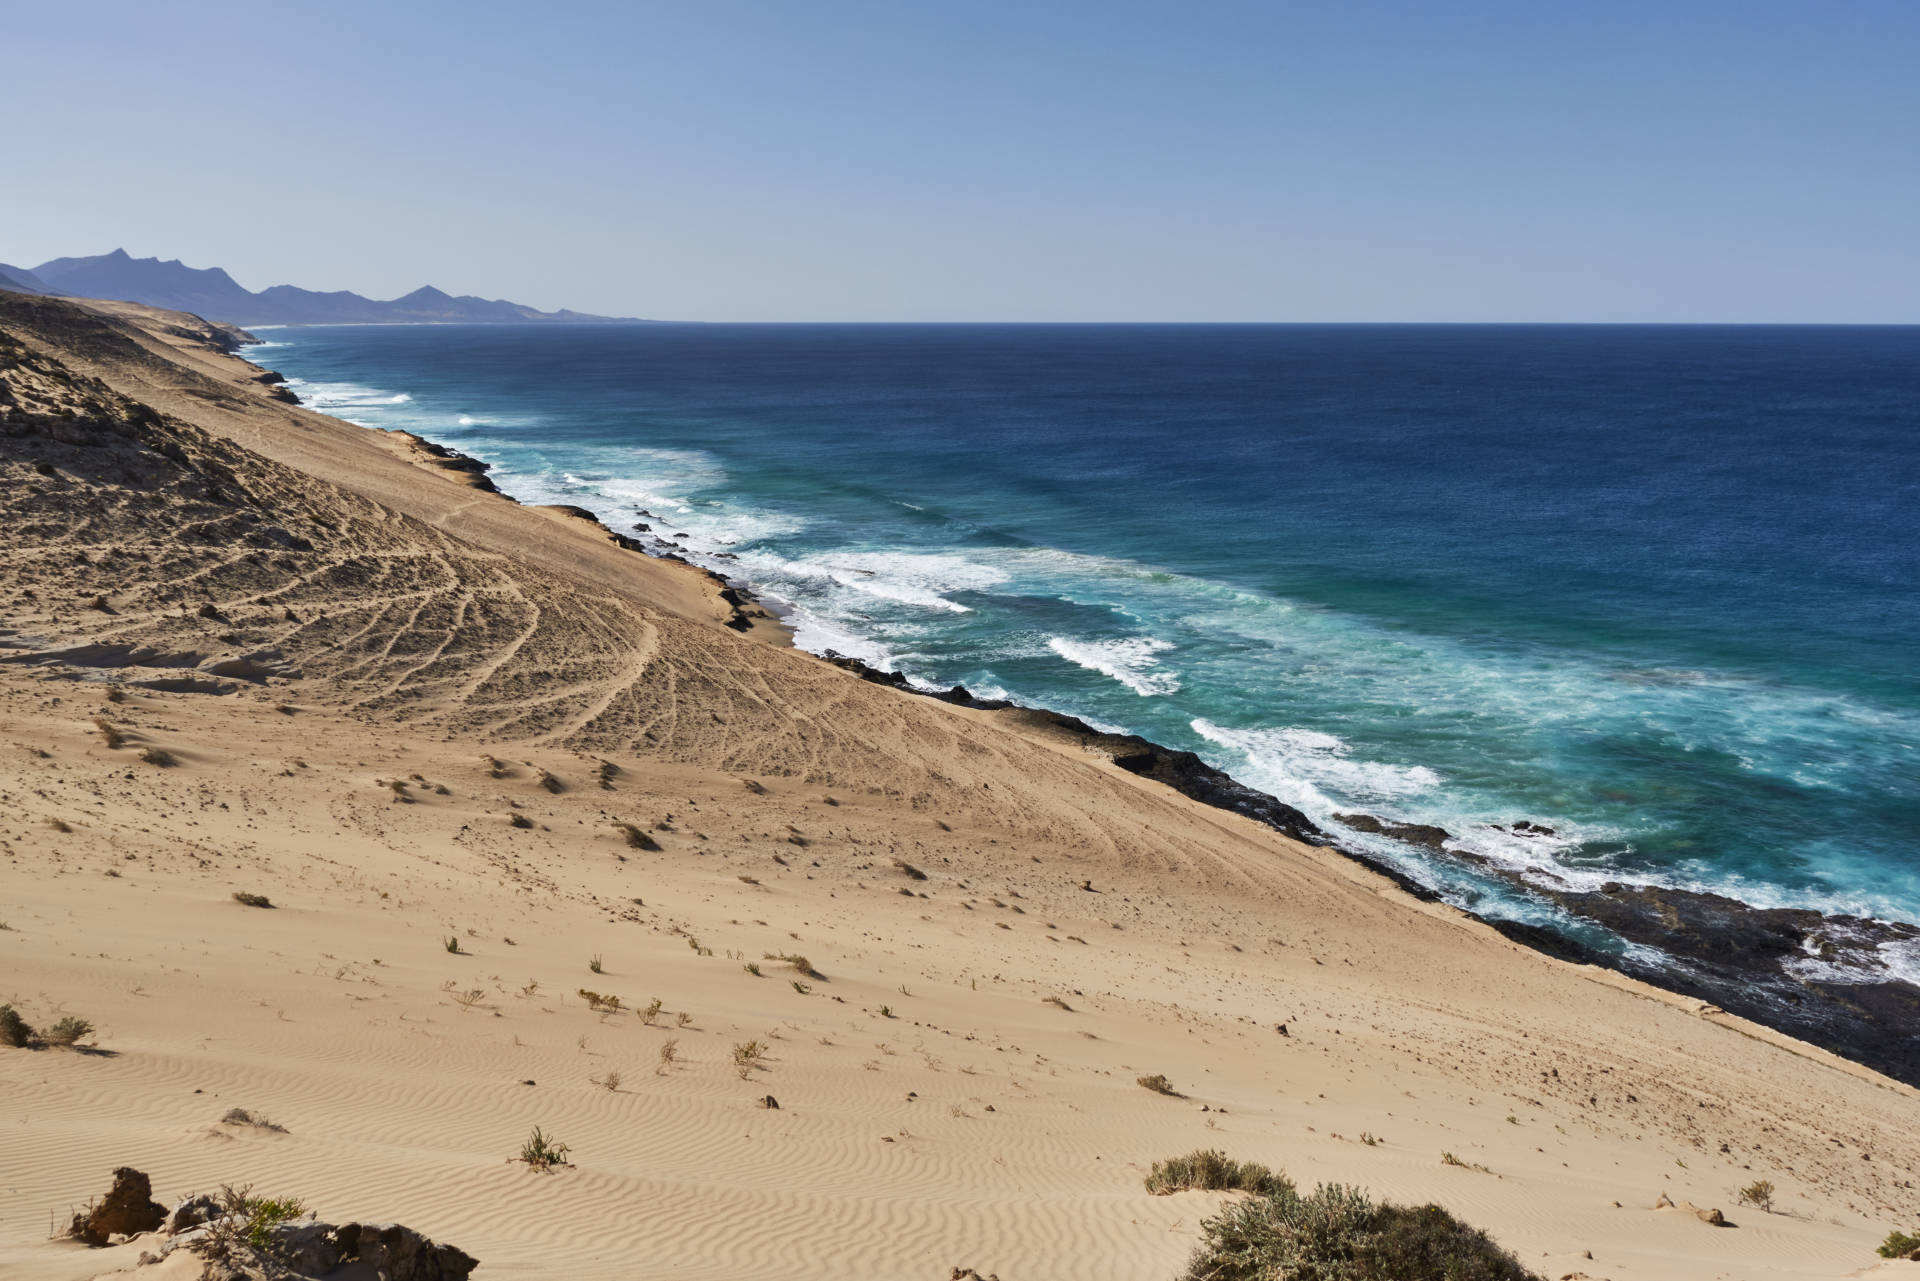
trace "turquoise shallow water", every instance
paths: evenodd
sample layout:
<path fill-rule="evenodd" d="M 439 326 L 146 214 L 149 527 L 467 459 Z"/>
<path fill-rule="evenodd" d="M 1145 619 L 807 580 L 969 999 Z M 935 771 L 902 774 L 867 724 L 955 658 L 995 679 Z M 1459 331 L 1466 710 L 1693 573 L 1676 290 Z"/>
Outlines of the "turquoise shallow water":
<path fill-rule="evenodd" d="M 1047 706 L 1187 749 L 1332 826 L 1349 810 L 1441 826 L 1485 859 L 1582 884 L 1620 878 L 1718 890 L 1751 901 L 1920 921 L 1920 329 L 1342 326 L 661 326 L 378 327 L 265 331 L 255 358 L 284 372 L 311 405 L 371 426 L 409 428 L 490 461 L 500 487 L 526 501 L 574 503 L 745 581 L 789 611 L 802 646 L 849 653 L 925 682 Z M 1345 832 L 1468 907 L 1539 920 L 1541 909 L 1413 847 Z M 1497 830 L 1522 820 L 1552 827 L 1552 837 Z"/>

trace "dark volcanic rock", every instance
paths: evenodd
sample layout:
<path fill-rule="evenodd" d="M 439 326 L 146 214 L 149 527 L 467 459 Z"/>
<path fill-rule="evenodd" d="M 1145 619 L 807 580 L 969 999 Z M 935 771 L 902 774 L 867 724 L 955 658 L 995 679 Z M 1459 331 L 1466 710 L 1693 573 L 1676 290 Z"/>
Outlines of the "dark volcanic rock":
<path fill-rule="evenodd" d="M 69 1229 L 69 1236 L 91 1246 L 99 1247 L 107 1245 L 110 1237 L 117 1235 L 133 1235 L 154 1230 L 168 1217 L 165 1208 L 152 1200 L 150 1179 L 145 1173 L 130 1167 L 120 1167 L 113 1171 L 111 1188 L 99 1203 L 74 1216 Z"/>
<path fill-rule="evenodd" d="M 464 1281 L 478 1265 L 478 1261 L 452 1245 L 436 1243 L 416 1231 L 397 1224 L 346 1224 L 337 1229 L 334 1234 L 341 1260 L 349 1263 L 356 1260 L 370 1268 L 385 1281 Z"/>
<path fill-rule="evenodd" d="M 1443 829 L 1429 825 L 1411 824 L 1378 818 L 1371 815 L 1357 814 L 1335 814 L 1335 818 L 1354 830 L 1385 836 L 1437 850 L 1442 850 L 1453 837 Z"/>

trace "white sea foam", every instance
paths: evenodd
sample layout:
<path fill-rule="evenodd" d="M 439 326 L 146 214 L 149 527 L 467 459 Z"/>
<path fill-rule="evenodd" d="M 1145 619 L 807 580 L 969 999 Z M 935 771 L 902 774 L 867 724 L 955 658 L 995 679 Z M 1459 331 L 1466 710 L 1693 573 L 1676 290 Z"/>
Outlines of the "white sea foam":
<path fill-rule="evenodd" d="M 1052 651 L 1068 661 L 1107 676 L 1144 697 L 1170 694 L 1181 688 L 1177 673 L 1158 669 L 1158 654 L 1175 648 L 1171 643 L 1152 637 L 1129 638 L 1109 640 L 1079 640 L 1054 635 L 1046 642 Z"/>

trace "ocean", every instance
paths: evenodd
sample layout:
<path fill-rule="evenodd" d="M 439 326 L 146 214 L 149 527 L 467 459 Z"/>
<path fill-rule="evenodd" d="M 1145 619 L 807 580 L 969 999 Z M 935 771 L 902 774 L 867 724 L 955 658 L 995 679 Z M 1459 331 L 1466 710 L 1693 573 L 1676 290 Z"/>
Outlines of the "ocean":
<path fill-rule="evenodd" d="M 1300 809 L 1337 836 L 1479 914 L 1578 929 L 1486 868 L 1519 869 L 1578 889 L 1616 880 L 1713 891 L 1751 902 L 1920 922 L 1920 327 L 695 325 L 267 328 L 250 357 L 282 372 L 308 405 L 362 424 L 412 430 L 490 462 L 497 485 L 522 501 L 585 506 L 610 526 L 739 579 L 787 616 L 803 649 L 841 652 L 932 686 L 1044 706 L 1185 750 Z M 1481 866 L 1342 824 L 1352 812 L 1444 828 Z M 1896 973 L 1920 981 L 1920 955 L 1887 956 Z"/>

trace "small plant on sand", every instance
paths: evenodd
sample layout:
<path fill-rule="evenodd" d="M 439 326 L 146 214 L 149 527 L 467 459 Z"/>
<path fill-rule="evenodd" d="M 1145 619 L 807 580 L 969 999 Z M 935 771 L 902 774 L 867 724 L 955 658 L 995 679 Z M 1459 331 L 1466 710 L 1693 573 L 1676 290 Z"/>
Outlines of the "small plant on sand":
<path fill-rule="evenodd" d="M 1382 1141 L 1376 1136 L 1368 1132 L 1363 1131 L 1359 1137 L 1359 1140 L 1363 1145 L 1371 1147 L 1380 1145 Z"/>
<path fill-rule="evenodd" d="M 1441 1155 L 1441 1164 L 1461 1168 L 1483 1173 L 1493 1173 L 1488 1167 L 1482 1164 L 1464 1160 L 1449 1151 L 1444 1151 Z"/>
<path fill-rule="evenodd" d="M 1068 1012 L 1072 1012 L 1072 1008 L 1062 997 L 1051 995 L 1043 998 L 1043 1003 L 1047 1004 Z"/>
<path fill-rule="evenodd" d="M 890 1006 L 884 1004 L 879 1007 L 879 1013 L 881 1017 L 888 1019 L 892 1019 L 896 1017 Z"/>
<path fill-rule="evenodd" d="M 56 832 L 64 834 L 71 833 L 73 829 L 70 824 L 56 816 L 46 818 L 46 826 Z"/>
<path fill-rule="evenodd" d="M 1775 1187 L 1770 1181 L 1762 1179 L 1745 1186 L 1738 1191 L 1738 1203 L 1753 1206 L 1767 1213 L 1772 1213 Z"/>
<path fill-rule="evenodd" d="M 534 1169 L 544 1172 L 551 1172 L 554 1167 L 571 1165 L 566 1156 L 570 1150 L 566 1144 L 554 1141 L 545 1136 L 540 1127 L 536 1126 L 529 1137 L 524 1143 L 520 1155 L 514 1159 Z"/>
<path fill-rule="evenodd" d="M 1409 1207 L 1374 1201 L 1357 1188 L 1325 1184 L 1304 1197 L 1278 1175 L 1283 1186 L 1271 1193 L 1247 1198 L 1202 1223 L 1204 1240 L 1189 1264 L 1182 1281 L 1267 1281 L 1278 1278 L 1315 1278 L 1327 1281 L 1542 1281 L 1483 1232 L 1457 1220 L 1438 1206 Z"/>
<path fill-rule="evenodd" d="M 177 758 L 170 752 L 163 748 L 152 746 L 143 749 L 139 757 L 143 762 L 161 768 L 170 768 L 178 764 Z"/>
<path fill-rule="evenodd" d="M 1894 1229 L 1876 1251 L 1883 1257 L 1890 1259 L 1904 1259 L 1920 1261 L 1920 1233 L 1909 1234 Z"/>
<path fill-rule="evenodd" d="M 621 998 L 616 995 L 605 995 L 582 988 L 578 990 L 578 995 L 588 1004 L 590 1009 L 599 1012 L 616 1013 L 623 1008 Z"/>
<path fill-rule="evenodd" d="M 776 953 L 763 953 L 763 959 L 779 961 L 787 965 L 804 977 L 823 981 L 825 976 L 816 969 L 805 955 L 794 953 L 774 954 Z"/>
<path fill-rule="evenodd" d="M 485 995 L 483 989 L 470 989 L 465 991 L 454 993 L 451 998 L 464 1012 L 468 1012 L 480 1003 Z"/>
<path fill-rule="evenodd" d="M 663 1008 L 663 1000 L 657 997 L 652 999 L 650 1003 L 639 1012 L 643 1024 L 650 1026 L 654 1025 Z"/>
<path fill-rule="evenodd" d="M 1155 1162 L 1145 1181 L 1145 1189 L 1153 1195 L 1162 1196 L 1186 1190 L 1221 1191 L 1243 1191 L 1265 1196 L 1294 1188 L 1291 1181 L 1258 1163 L 1235 1161 L 1214 1149 L 1195 1151 L 1186 1156 Z"/>
<path fill-rule="evenodd" d="M 798 993 L 802 995 L 807 995 L 811 993 L 812 989 L 809 985 L 797 979 L 794 979 L 789 981 L 793 989 Z"/>
<path fill-rule="evenodd" d="M 410 794 L 408 784 L 405 780 L 393 779 L 386 784 L 396 801 L 402 803 L 413 803 L 414 797 Z"/>
<path fill-rule="evenodd" d="M 1182 1098 L 1186 1097 L 1174 1088 L 1169 1079 L 1163 1073 L 1139 1076 L 1136 1084 L 1147 1090 L 1169 1097 Z"/>
<path fill-rule="evenodd" d="M 106 746 L 110 749 L 118 749 L 125 744 L 125 736 L 120 730 L 104 717 L 95 717 L 93 723 L 100 733 Z"/>
<path fill-rule="evenodd" d="M 659 1046 L 656 1070 L 656 1075 L 664 1075 L 669 1072 L 678 1059 L 678 1038 L 668 1038 Z"/>
<path fill-rule="evenodd" d="M 903 860 L 895 859 L 892 865 L 911 880 L 922 881 L 927 880 L 927 873 Z"/>
<path fill-rule="evenodd" d="M 507 820 L 510 826 L 517 829 L 529 829 L 533 827 L 532 821 L 525 815 L 517 811 L 509 812 Z"/>
<path fill-rule="evenodd" d="M 757 1039 L 735 1044 L 732 1050 L 732 1060 L 739 1077 L 745 1081 L 764 1056 L 765 1048 Z"/>
<path fill-rule="evenodd" d="M 2 1004 L 0 1008 L 0 1045 L 16 1048 L 27 1048 L 36 1043 L 36 1031 L 15 1009 L 11 1004 Z"/>
<path fill-rule="evenodd" d="M 444 950 L 451 954 L 462 954 L 462 949 L 458 935 L 448 935 L 443 941 Z"/>
<path fill-rule="evenodd" d="M 756 977 L 760 977 L 762 972 L 759 966 L 756 962 L 748 962 L 742 967 L 746 972 Z"/>
<path fill-rule="evenodd" d="M 600 954 L 595 954 L 590 957 L 588 967 L 590 971 L 596 974 L 603 973 L 603 961 Z"/>
<path fill-rule="evenodd" d="M 234 891 L 231 896 L 234 901 L 249 907 L 270 909 L 274 907 L 269 897 L 265 895 L 246 891 Z"/>
<path fill-rule="evenodd" d="M 621 1073 L 617 1070 L 610 1070 L 602 1076 L 590 1078 L 591 1082 L 611 1092 L 618 1092 L 621 1081 Z"/>
<path fill-rule="evenodd" d="M 241 1108 L 233 1108 L 221 1117 L 221 1124 L 247 1127 L 282 1134 L 289 1133 L 285 1127 L 273 1122 L 264 1115 Z"/>
<path fill-rule="evenodd" d="M 73 1016 L 66 1016 L 54 1023 L 44 1034 L 44 1040 L 48 1045 L 60 1047 L 71 1047 L 91 1036 L 94 1031 L 93 1025 L 86 1019 Z"/>

